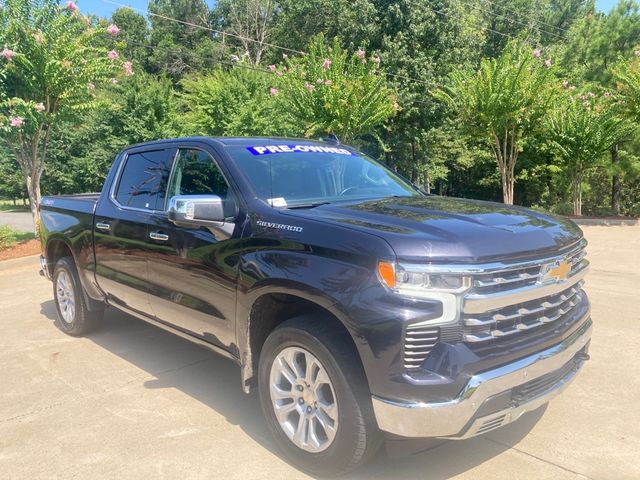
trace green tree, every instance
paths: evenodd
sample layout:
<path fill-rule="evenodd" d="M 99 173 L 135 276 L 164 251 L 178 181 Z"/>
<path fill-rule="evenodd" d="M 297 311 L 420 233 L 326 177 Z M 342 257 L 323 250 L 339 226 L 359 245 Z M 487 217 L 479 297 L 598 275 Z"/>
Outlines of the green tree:
<path fill-rule="evenodd" d="M 218 0 L 213 16 L 218 18 L 218 22 L 223 30 L 231 35 L 224 35 L 223 41 L 230 45 L 238 46 L 241 50 L 241 54 L 250 64 L 259 65 L 262 61 L 265 53 L 269 47 L 270 37 L 272 32 L 276 5 L 275 0 Z"/>
<path fill-rule="evenodd" d="M 298 0 L 278 0 L 274 15 L 274 21 L 272 37 L 272 43 L 297 50 L 302 50 L 310 43 L 312 38 L 319 34 L 323 34 L 327 38 L 340 37 L 343 43 L 343 47 L 354 50 L 360 47 L 369 48 L 379 34 L 379 23 L 381 16 L 373 0 L 307 0 L 302 2 Z M 282 54 L 291 52 L 271 51 L 271 57 L 274 62 L 280 59 Z"/>
<path fill-rule="evenodd" d="M 436 89 L 447 81 L 452 70 L 462 65 L 477 66 L 485 39 L 485 33 L 478 4 L 460 0 L 435 1 L 431 0 L 376 0 L 374 3 L 380 19 L 378 35 L 372 37 L 370 48 L 379 53 L 390 84 L 397 92 L 397 100 L 401 108 L 391 121 L 388 130 L 382 132 L 388 147 L 385 156 L 387 163 L 401 171 L 415 183 L 424 185 L 425 190 L 429 190 L 432 182 L 437 179 L 437 154 L 444 153 L 439 140 L 444 140 L 441 134 L 445 130 L 452 134 L 445 143 L 450 152 L 447 156 L 468 156 L 472 149 L 467 143 L 464 135 L 458 135 L 451 128 L 442 129 L 451 117 L 446 105 L 424 94 Z M 458 168 L 460 163 L 454 162 L 449 165 Z"/>
<path fill-rule="evenodd" d="M 594 13 L 584 16 L 575 23 L 567 33 L 566 45 L 558 49 L 560 75 L 578 85 L 582 83 L 597 84 L 606 89 L 614 89 L 612 69 L 620 56 L 629 57 L 640 42 L 640 8 L 635 0 L 620 0 L 608 14 Z M 610 203 L 614 214 L 620 213 L 621 177 L 624 173 L 624 164 L 621 160 L 621 145 L 615 144 L 610 151 L 611 166 L 610 171 Z"/>
<path fill-rule="evenodd" d="M 214 40 L 212 32 L 208 29 L 212 27 L 211 12 L 204 0 L 149 0 L 148 11 L 153 14 L 148 18 L 151 24 L 150 39 L 150 53 L 149 64 L 151 73 L 164 73 L 177 80 L 188 74 L 211 67 L 218 62 L 224 49 L 223 43 Z"/>
<path fill-rule="evenodd" d="M 114 24 L 118 27 L 119 31 L 117 38 L 122 54 L 136 65 L 147 70 L 150 68 L 149 61 L 150 54 L 152 50 L 149 45 L 149 32 L 146 18 L 130 8 L 125 7 L 116 9 L 112 15 L 110 24 Z"/>
<path fill-rule="evenodd" d="M 53 136 L 50 148 L 50 161 L 43 175 L 43 190 L 48 193 L 68 193 L 94 191 L 99 191 L 116 154 L 125 146 L 151 140 L 174 137 L 179 134 L 179 117 L 176 96 L 172 83 L 168 78 L 149 75 L 139 71 L 133 76 L 122 80 L 116 85 L 97 92 L 97 105 L 92 110 L 85 112 L 74 127 L 64 132 L 59 132 Z"/>
<path fill-rule="evenodd" d="M 0 60 L 0 97 L 5 98 L 0 105 L 0 137 L 8 146 L 18 163 L 25 178 L 33 217 L 37 229 L 37 207 L 40 201 L 40 180 L 47 161 L 47 150 L 52 131 L 66 122 L 76 119 L 80 111 L 91 108 L 95 103 L 90 91 L 95 85 L 113 78 L 123 66 L 115 50 L 108 53 L 106 48 L 94 47 L 96 39 L 107 35 L 106 29 L 98 28 L 89 28 L 85 19 L 80 16 L 76 5 L 72 1 L 62 8 L 55 0 L 7 0 L 0 12 L 0 45 L 4 45 Z"/>
<path fill-rule="evenodd" d="M 622 111 L 629 119 L 637 124 L 640 124 L 640 49 L 637 49 L 633 60 L 622 60 L 612 68 L 617 91 L 623 101 L 621 105 Z"/>
<path fill-rule="evenodd" d="M 347 143 L 353 142 L 367 134 L 371 134 L 386 121 L 394 115 L 397 108 L 393 91 L 387 86 L 385 76 L 379 72 L 379 59 L 375 56 L 368 56 L 362 48 L 351 55 L 340 46 L 339 39 L 335 38 L 330 45 L 325 42 L 322 34 L 311 41 L 308 55 L 290 58 L 285 69 L 275 72 L 273 84 L 279 86 L 271 89 L 272 95 L 281 95 L 282 105 L 291 116 L 304 127 L 304 135 L 312 137 L 316 137 L 334 134 Z"/>
<path fill-rule="evenodd" d="M 617 142 L 629 134 L 632 127 L 623 119 L 613 104 L 605 99 L 598 99 L 592 91 L 578 95 L 568 90 L 558 101 L 558 106 L 547 116 L 549 141 L 564 163 L 565 173 L 570 180 L 573 208 L 573 214 L 577 216 L 582 215 L 582 198 L 583 184 L 586 174 L 597 165 L 597 161 Z"/>
<path fill-rule="evenodd" d="M 15 204 L 15 199 L 24 199 L 27 195 L 25 183 L 19 166 L 15 160 L 6 149 L 0 145 L 0 198 L 5 198 L 13 200 Z"/>
<path fill-rule="evenodd" d="M 514 0 L 507 2 L 500 2 L 491 0 L 481 3 L 482 17 L 485 22 L 487 39 L 484 49 L 484 54 L 490 57 L 497 57 L 508 43 L 510 38 L 519 38 L 525 40 L 529 43 L 545 47 L 566 41 L 566 33 L 569 28 L 586 16 L 593 13 L 595 9 L 595 0 Z"/>
<path fill-rule="evenodd" d="M 256 135 L 275 136 L 300 135 L 303 131 L 291 121 L 279 104 L 277 97 L 270 95 L 273 76 L 266 71 L 257 71 L 248 67 L 244 62 L 229 70 L 217 69 L 210 73 L 188 76 L 180 84 L 182 90 L 180 101 L 183 112 L 182 119 L 182 132 L 186 134 L 207 135 Z"/>
<path fill-rule="evenodd" d="M 548 109 L 553 95 L 553 89 L 549 87 L 552 71 L 550 59 L 543 60 L 538 51 L 532 51 L 528 46 L 512 41 L 497 59 L 483 59 L 477 72 L 469 67 L 458 68 L 451 76 L 451 87 L 435 91 L 435 96 L 449 105 L 456 114 L 460 122 L 478 137 L 491 145 L 497 162 L 501 178 L 504 203 L 512 204 L 514 196 L 515 174 L 516 163 L 524 142 L 537 127 L 538 121 Z"/>
<path fill-rule="evenodd" d="M 557 51 L 559 75 L 577 84 L 582 82 L 591 83 L 598 83 L 604 87 L 609 88 L 613 87 L 611 67 L 618 61 L 619 56 L 629 57 L 640 42 L 640 8 L 637 2 L 633 0 L 621 0 L 609 14 L 597 13 L 586 15 L 576 22 L 567 33 L 566 45 Z"/>

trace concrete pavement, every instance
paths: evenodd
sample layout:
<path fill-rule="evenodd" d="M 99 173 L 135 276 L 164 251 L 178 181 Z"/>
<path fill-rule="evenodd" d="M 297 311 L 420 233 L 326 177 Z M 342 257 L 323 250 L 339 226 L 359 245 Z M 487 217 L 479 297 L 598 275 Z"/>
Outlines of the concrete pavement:
<path fill-rule="evenodd" d="M 15 210 L 17 211 L 0 211 L 0 225 L 8 225 L 11 227 L 20 231 L 29 232 L 33 232 L 34 228 L 32 217 L 30 211 Z"/>
<path fill-rule="evenodd" d="M 38 276 L 36 257 L 0 263 L 0 422 L 0 479 L 45 479 L 159 478 L 200 479 L 309 478 L 281 459 L 264 426 L 256 397 L 241 392 L 238 366 L 170 334 L 110 309 L 103 329 L 86 338 L 70 338 L 55 328 L 51 284 Z M 506 428 L 472 440 L 446 443 L 410 458 L 390 459 L 383 454 L 347 478 L 442 479 L 640 479 L 640 376 L 636 374 L 640 339 L 640 227 L 584 227 L 592 269 L 586 286 L 592 300 L 595 327 L 590 360 L 570 388 L 547 407 Z"/>

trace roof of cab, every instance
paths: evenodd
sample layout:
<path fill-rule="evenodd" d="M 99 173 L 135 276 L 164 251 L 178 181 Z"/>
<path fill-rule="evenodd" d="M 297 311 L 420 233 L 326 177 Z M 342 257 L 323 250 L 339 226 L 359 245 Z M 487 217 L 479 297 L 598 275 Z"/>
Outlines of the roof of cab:
<path fill-rule="evenodd" d="M 187 141 L 213 142 L 223 146 L 236 146 L 265 145 L 281 144 L 284 142 L 292 142 L 303 145 L 336 145 L 335 141 L 327 141 L 288 137 L 219 137 L 194 136 L 190 137 L 182 137 L 144 142 L 127 147 L 125 150 L 139 147 L 157 145 L 174 142 Z"/>

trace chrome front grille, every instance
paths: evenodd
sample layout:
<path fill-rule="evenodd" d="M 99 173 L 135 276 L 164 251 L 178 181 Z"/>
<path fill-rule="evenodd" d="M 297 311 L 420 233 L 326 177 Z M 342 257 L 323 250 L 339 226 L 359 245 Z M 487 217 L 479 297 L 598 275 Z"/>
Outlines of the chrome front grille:
<path fill-rule="evenodd" d="M 524 262 L 473 273 L 471 289 L 465 294 L 462 313 L 463 341 L 471 343 L 481 343 L 525 333 L 569 317 L 582 299 L 584 279 L 589 263 L 585 258 L 586 242 L 582 241 L 572 249 L 556 257 Z M 549 273 L 559 261 L 566 262 L 568 266 L 565 279 L 550 277 Z"/>
<path fill-rule="evenodd" d="M 484 315 L 464 316 L 463 321 L 465 327 L 462 339 L 467 342 L 481 342 L 496 338 L 509 336 L 554 322 L 571 312 L 581 299 L 583 281 L 556 295 L 514 306 L 494 312 L 490 312 Z"/>
<path fill-rule="evenodd" d="M 405 338 L 403 351 L 404 367 L 408 369 L 412 369 L 419 368 L 439 340 L 439 329 L 434 327 L 416 326 L 407 325 L 405 333 Z"/>
<path fill-rule="evenodd" d="M 473 285 L 475 293 L 482 294 L 489 294 L 503 292 L 507 293 L 514 289 L 533 286 L 542 282 L 544 278 L 544 273 L 543 266 L 550 261 L 538 260 L 531 264 L 527 263 L 519 266 L 508 267 L 502 270 L 491 272 L 475 274 L 473 280 Z M 585 259 L 586 253 L 584 249 L 584 244 L 581 243 L 578 248 L 571 251 L 562 258 L 569 263 L 572 272 L 579 270 L 588 263 Z"/>

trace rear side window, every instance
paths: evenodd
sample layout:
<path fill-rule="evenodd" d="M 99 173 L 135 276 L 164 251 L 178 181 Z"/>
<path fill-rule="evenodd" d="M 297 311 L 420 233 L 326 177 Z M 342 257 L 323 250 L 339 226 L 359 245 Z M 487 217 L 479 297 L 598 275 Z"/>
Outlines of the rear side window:
<path fill-rule="evenodd" d="M 174 150 L 155 150 L 130 154 L 127 158 L 114 196 L 117 201 L 121 206 L 152 210 L 160 210 L 164 208 L 165 194 Z"/>

